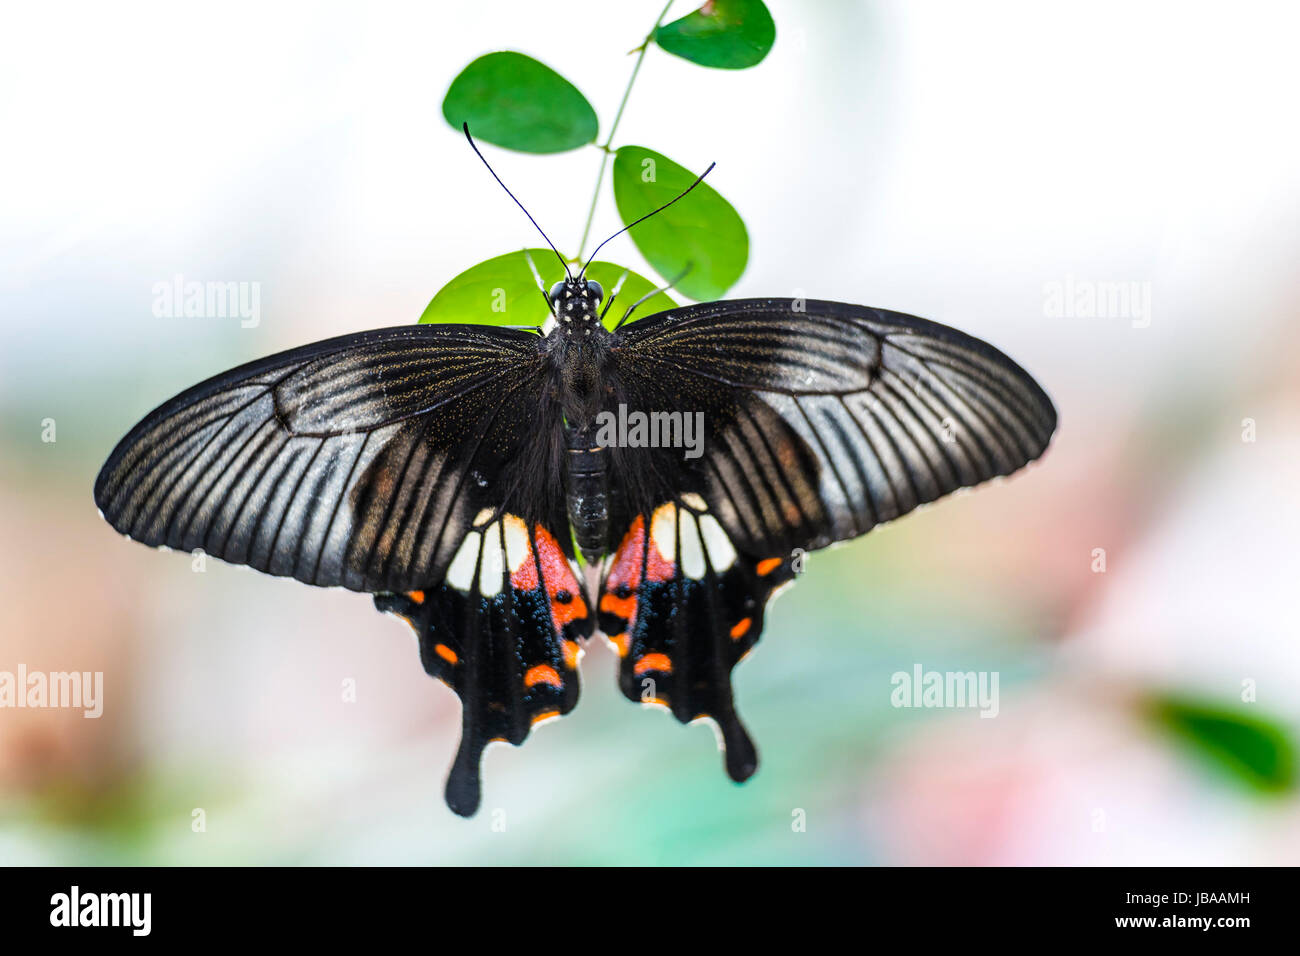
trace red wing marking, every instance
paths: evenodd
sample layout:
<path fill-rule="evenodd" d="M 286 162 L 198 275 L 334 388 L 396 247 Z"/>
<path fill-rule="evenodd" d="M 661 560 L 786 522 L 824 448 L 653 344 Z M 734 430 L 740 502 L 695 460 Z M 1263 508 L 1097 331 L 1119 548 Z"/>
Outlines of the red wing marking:
<path fill-rule="evenodd" d="M 588 609 L 583 598 L 581 589 L 570 565 L 554 536 L 539 524 L 535 532 L 535 545 L 550 602 L 552 618 L 557 634 L 561 633 L 565 625 L 588 616 Z M 532 556 L 522 565 L 525 569 L 532 565 Z M 536 565 L 532 567 L 535 585 Z"/>
<path fill-rule="evenodd" d="M 640 584 L 645 542 L 645 521 L 643 516 L 638 516 L 629 528 L 614 555 L 604 586 L 605 593 L 600 597 L 600 610 L 625 619 L 627 630 L 631 630 L 635 622 L 637 606 L 637 589 Z M 626 633 L 621 644 L 618 635 L 612 638 L 618 646 L 622 655 L 626 655 Z"/>
<path fill-rule="evenodd" d="M 523 562 L 518 569 L 512 571 L 510 578 L 511 586 L 516 589 L 524 591 L 533 591 L 538 585 L 538 579 L 537 566 L 530 548 Z"/>

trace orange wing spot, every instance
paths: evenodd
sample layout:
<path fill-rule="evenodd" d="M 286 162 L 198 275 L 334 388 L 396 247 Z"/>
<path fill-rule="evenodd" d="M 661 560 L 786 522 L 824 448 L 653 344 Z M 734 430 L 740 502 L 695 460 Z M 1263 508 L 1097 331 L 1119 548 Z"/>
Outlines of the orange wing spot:
<path fill-rule="evenodd" d="M 577 667 L 580 649 L 576 641 L 565 640 L 562 648 L 564 661 L 566 668 L 572 670 Z"/>
<path fill-rule="evenodd" d="M 440 643 L 435 645 L 434 650 L 436 654 L 450 664 L 455 665 L 458 661 L 458 655 L 449 647 Z"/>
<path fill-rule="evenodd" d="M 531 719 L 531 724 L 535 725 L 545 720 L 560 716 L 560 710 L 548 710 L 539 713 Z"/>
<path fill-rule="evenodd" d="M 776 569 L 782 562 L 782 558 L 773 558 L 765 559 L 759 562 L 756 567 L 757 573 L 761 576 L 766 576 Z"/>
<path fill-rule="evenodd" d="M 620 657 L 626 657 L 630 649 L 630 640 L 627 633 L 623 632 L 610 637 L 611 642 L 615 645 L 619 653 Z"/>
<path fill-rule="evenodd" d="M 672 674 L 672 662 L 667 656 L 661 653 L 651 653 L 643 656 L 634 664 L 634 674 L 639 676 L 649 671 L 654 671 L 666 674 Z"/>
<path fill-rule="evenodd" d="M 733 640 L 738 640 L 748 633 L 752 625 L 752 618 L 746 616 L 730 629 L 730 635 Z"/>
<path fill-rule="evenodd" d="M 415 590 L 407 593 L 407 595 L 412 601 L 418 605 L 424 603 L 425 599 L 425 594 L 423 590 Z"/>
<path fill-rule="evenodd" d="M 563 686 L 562 680 L 554 668 L 548 665 L 542 664 L 531 668 L 525 673 L 524 682 L 527 687 L 532 687 L 540 683 L 559 688 Z"/>
<path fill-rule="evenodd" d="M 552 595 L 552 616 L 555 622 L 558 633 L 565 625 L 577 620 L 587 617 L 587 609 L 582 597 L 571 591 L 572 599 L 567 603 L 563 603 L 557 600 Z"/>
<path fill-rule="evenodd" d="M 614 614 L 630 622 L 636 610 L 637 599 L 635 593 L 625 598 L 620 598 L 613 593 L 608 591 L 601 597 L 600 610 Z"/>

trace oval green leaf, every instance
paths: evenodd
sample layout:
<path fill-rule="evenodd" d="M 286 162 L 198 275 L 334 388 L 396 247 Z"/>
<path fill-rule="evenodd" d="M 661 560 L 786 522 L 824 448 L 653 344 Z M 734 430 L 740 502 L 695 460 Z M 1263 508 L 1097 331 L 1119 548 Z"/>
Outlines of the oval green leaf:
<path fill-rule="evenodd" d="M 699 10 L 655 30 L 655 41 L 665 51 L 703 66 L 726 69 L 741 69 L 753 66 L 762 61 L 774 45 L 776 25 L 762 0 L 709 0 Z"/>
<path fill-rule="evenodd" d="M 475 138 L 506 148 L 529 153 L 543 154 L 567 151 L 594 142 L 598 132 L 598 120 L 595 111 L 580 91 L 567 80 L 545 65 L 521 53 L 505 51 L 486 54 L 470 63 L 452 82 L 442 104 L 443 115 L 450 125 L 459 131 L 466 122 Z"/>
<path fill-rule="evenodd" d="M 706 183 L 702 183 L 680 201 L 636 226 L 628 233 L 644 257 L 667 280 L 676 280 L 675 289 L 695 300 L 718 299 L 740 278 L 747 264 L 749 243 L 745 224 L 733 207 Z M 617 208 L 625 225 L 671 200 L 694 182 L 696 175 L 663 155 L 643 147 L 627 146 L 618 149 L 613 165 L 613 184 Z"/>
<path fill-rule="evenodd" d="M 548 317 L 548 310 L 528 263 L 529 255 L 548 286 L 563 277 L 552 251 L 545 248 L 534 248 L 507 253 L 482 262 L 464 271 L 448 282 L 432 299 L 419 319 L 419 323 L 468 323 L 492 325 L 541 326 Z M 607 297 L 622 283 L 615 302 L 606 317 L 605 326 L 612 328 L 623 315 L 627 307 L 657 287 L 651 280 L 614 263 L 597 261 L 588 266 L 587 277 L 601 283 Z M 667 294 L 659 293 L 638 307 L 631 321 L 677 305 Z"/>
<path fill-rule="evenodd" d="M 1148 701 L 1147 706 L 1154 719 L 1207 761 L 1222 771 L 1255 789 L 1263 791 L 1288 791 L 1296 784 L 1296 747 L 1289 734 L 1279 725 L 1264 718 L 1186 696 L 1160 696 Z"/>

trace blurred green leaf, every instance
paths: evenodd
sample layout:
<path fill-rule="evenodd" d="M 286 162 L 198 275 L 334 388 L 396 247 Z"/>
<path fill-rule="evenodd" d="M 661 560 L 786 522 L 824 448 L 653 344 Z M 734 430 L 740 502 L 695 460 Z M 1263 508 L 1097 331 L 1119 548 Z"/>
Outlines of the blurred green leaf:
<path fill-rule="evenodd" d="M 709 0 L 701 8 L 686 16 L 658 28 L 654 39 L 665 51 L 704 66 L 727 69 L 741 69 L 753 66 L 763 60 L 774 44 L 775 28 L 771 15 L 761 0 Z"/>
<path fill-rule="evenodd" d="M 468 323 L 498 325 L 541 326 L 548 316 L 547 307 L 526 260 L 529 254 L 548 287 L 564 277 L 551 249 L 535 248 L 509 253 L 484 261 L 464 271 L 451 280 L 433 297 L 420 318 L 420 323 Z M 615 263 L 597 261 L 588 266 L 587 277 L 601 283 L 608 298 L 626 272 L 617 299 L 606 318 L 606 326 L 612 328 L 629 305 L 656 288 L 652 281 Z M 677 305 L 667 294 L 659 293 L 639 306 L 631 321 Z"/>
<path fill-rule="evenodd" d="M 1147 702 L 1150 713 L 1158 723 L 1216 766 L 1256 789 L 1267 791 L 1283 791 L 1292 789 L 1296 781 L 1296 761 L 1295 744 L 1283 726 L 1264 718 L 1190 696 L 1160 695 Z"/>
<path fill-rule="evenodd" d="M 674 287 L 683 294 L 699 301 L 719 298 L 739 279 L 748 261 L 748 236 L 742 219 L 732 206 L 706 183 L 701 183 L 684 199 L 633 228 L 628 234 L 649 263 L 667 279 L 676 279 L 689 264 L 690 270 Z M 617 151 L 613 166 L 613 184 L 618 212 L 626 224 L 669 201 L 692 184 L 697 175 L 657 152 L 638 146 L 624 146 Z"/>
<path fill-rule="evenodd" d="M 599 129 L 595 111 L 580 91 L 555 71 L 526 55 L 508 51 L 487 54 L 473 61 L 452 81 L 442 105 L 444 118 L 458 131 L 466 121 L 475 137 L 502 147 L 529 153 L 553 153 L 574 149 L 594 141 Z"/>

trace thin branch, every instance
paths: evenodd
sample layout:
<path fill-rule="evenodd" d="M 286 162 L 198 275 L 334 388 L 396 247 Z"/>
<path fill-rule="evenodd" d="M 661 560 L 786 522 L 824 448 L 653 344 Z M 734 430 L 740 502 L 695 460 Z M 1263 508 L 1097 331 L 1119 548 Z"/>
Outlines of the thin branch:
<path fill-rule="evenodd" d="M 578 262 L 583 261 L 583 255 L 593 222 L 603 179 L 612 149 L 612 143 L 650 43 L 672 4 L 672 0 L 669 0 L 659 15 L 653 27 L 640 46 L 633 51 L 638 53 L 637 59 L 605 143 L 599 146 L 602 152 L 602 158 L 591 203 L 576 257 L 571 261 Z"/>

